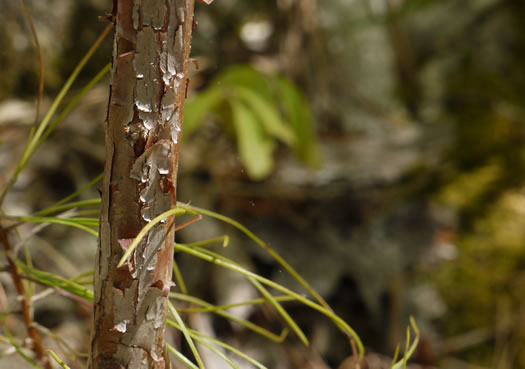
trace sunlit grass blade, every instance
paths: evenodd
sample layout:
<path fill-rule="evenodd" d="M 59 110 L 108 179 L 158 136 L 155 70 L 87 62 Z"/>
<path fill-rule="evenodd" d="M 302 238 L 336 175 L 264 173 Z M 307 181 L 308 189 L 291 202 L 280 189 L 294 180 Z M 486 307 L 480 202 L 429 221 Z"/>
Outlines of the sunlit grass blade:
<path fill-rule="evenodd" d="M 62 289 L 89 302 L 93 301 L 93 292 L 81 285 L 75 282 L 54 274 L 36 269 L 28 266 L 19 260 L 15 260 L 17 267 L 21 270 L 25 277 L 42 284 Z"/>
<path fill-rule="evenodd" d="M 41 143 L 41 139 L 47 128 L 51 119 L 74 82 L 85 65 L 98 48 L 104 39 L 112 29 L 112 25 L 108 25 L 76 67 L 62 88 L 36 130 L 32 130 L 23 153 L 16 167 L 15 171 L 9 180 L 0 197 L 0 205 L 5 197 L 5 196 L 9 190 L 16 181 L 20 173 Z"/>
<path fill-rule="evenodd" d="M 204 369 L 203 363 L 191 337 L 185 325 L 177 311 L 174 307 L 172 303 L 168 299 L 168 306 L 169 310 L 174 317 L 179 326 L 180 326 L 180 330 L 183 334 L 191 351 L 194 356 L 198 366 L 200 369 Z"/>
<path fill-rule="evenodd" d="M 179 267 L 177 262 L 174 258 L 173 263 L 173 273 L 175 277 L 176 283 L 176 284 L 179 288 L 183 294 L 187 294 L 188 292 L 183 278 Z"/>
<path fill-rule="evenodd" d="M 98 232 L 88 227 L 93 227 L 98 226 L 98 223 L 93 220 L 89 220 L 83 219 L 77 220 L 74 218 L 67 218 L 45 217 L 40 217 L 22 216 L 20 217 L 12 217 L 12 218 L 22 222 L 37 223 L 47 223 L 60 224 L 69 226 L 80 229 L 87 232 L 96 237 L 98 237 Z"/>
<path fill-rule="evenodd" d="M 214 346 L 208 342 L 207 342 L 203 339 L 198 337 L 198 336 L 193 335 L 192 338 L 195 341 L 203 345 L 207 348 L 213 352 L 224 361 L 232 368 L 235 369 L 239 369 L 239 368 L 235 363 L 219 350 Z"/>
<path fill-rule="evenodd" d="M 56 204 L 43 210 L 35 214 L 38 216 L 49 216 L 47 215 L 63 212 L 71 209 L 78 208 L 82 208 L 92 206 L 100 206 L 100 199 L 92 199 L 86 200 L 73 202 L 62 204 Z"/>
<path fill-rule="evenodd" d="M 37 144 L 34 150 L 37 150 L 40 146 L 54 130 L 56 127 L 69 113 L 79 102 L 92 87 L 103 77 L 109 72 L 111 67 L 111 63 L 108 63 L 96 74 L 81 90 L 69 103 L 62 111 L 56 119 L 50 124 L 42 135 Z"/>
<path fill-rule="evenodd" d="M 190 302 L 190 303 L 210 309 L 210 312 L 214 313 L 226 319 L 236 323 L 274 342 L 279 343 L 283 342 L 287 334 L 287 330 L 283 330 L 281 334 L 277 335 L 271 332 L 264 328 L 244 319 L 239 318 L 225 311 L 219 309 L 215 309 L 215 306 L 202 300 L 195 297 L 183 294 L 177 293 L 170 293 L 169 295 L 170 297 L 180 301 Z"/>
<path fill-rule="evenodd" d="M 397 343 L 396 347 L 392 362 L 390 368 L 393 369 L 394 366 L 396 362 L 399 355 L 400 345 L 398 344 Z"/>
<path fill-rule="evenodd" d="M 94 281 L 93 276 L 93 272 L 91 269 L 91 271 L 84 273 L 70 280 L 80 285 L 85 286 L 93 286 Z"/>
<path fill-rule="evenodd" d="M 244 301 L 243 302 L 227 304 L 223 305 L 214 305 L 213 307 L 205 308 L 178 308 L 179 312 L 184 313 L 193 313 L 214 312 L 238 307 L 242 306 L 267 304 L 268 300 L 264 298 L 253 299 Z M 295 298 L 288 296 L 283 295 L 281 296 L 273 296 L 274 299 L 280 302 L 284 302 L 295 301 Z"/>
<path fill-rule="evenodd" d="M 39 39 L 32 17 L 31 13 L 28 8 L 24 1 L 25 0 L 20 0 L 23 8 L 26 19 L 30 27 L 32 37 L 38 57 L 39 65 L 39 86 L 37 99 L 35 111 L 35 126 L 38 122 L 40 113 L 40 108 L 43 96 L 44 86 L 44 79 L 45 70 L 43 62 L 42 50 L 40 44 Z"/>
<path fill-rule="evenodd" d="M 300 328 L 295 321 L 268 291 L 257 281 L 252 278 L 249 278 L 250 281 L 269 302 L 277 311 L 281 317 L 282 317 L 292 330 L 298 337 L 305 346 L 309 346 L 309 342 L 305 334 Z"/>
<path fill-rule="evenodd" d="M 248 277 L 252 277 L 262 283 L 283 293 L 293 297 L 298 301 L 323 314 L 331 320 L 346 334 L 352 337 L 356 343 L 360 359 L 362 359 L 364 355 L 364 347 L 357 333 L 343 320 L 335 314 L 334 314 L 332 310 L 325 307 L 304 297 L 299 294 L 268 279 L 260 276 L 241 267 L 213 257 L 207 254 L 180 244 L 175 244 L 174 248 L 177 251 L 185 252 L 201 259 L 228 269 L 236 271 Z"/>
<path fill-rule="evenodd" d="M 48 209 L 56 207 L 66 203 L 71 200 L 77 197 L 82 193 L 93 186 L 101 180 L 103 179 L 103 173 L 101 173 L 87 184 L 83 186 L 73 193 L 62 199 L 57 202 L 49 207 L 41 211 L 47 211 Z M 93 199 L 99 202 L 98 203 L 98 204 L 102 203 L 100 199 Z M 40 212 L 39 215 L 41 215 Z"/>
<path fill-rule="evenodd" d="M 222 236 L 221 236 L 206 240 L 190 243 L 186 243 L 184 244 L 188 247 L 197 247 L 210 246 L 214 244 L 214 243 L 221 242 L 223 247 L 227 247 L 229 244 L 229 237 L 228 235 L 224 235 Z"/>
<path fill-rule="evenodd" d="M 276 310 L 298 337 L 305 346 L 309 346 L 309 342 L 304 333 L 296 323 L 273 296 L 267 291 L 265 287 L 261 285 L 258 281 L 252 278 L 248 277 L 248 279 Z M 196 250 L 211 256 L 217 259 L 223 260 L 236 266 L 241 267 L 240 265 L 223 256 L 205 249 L 200 248 L 196 248 Z"/>
<path fill-rule="evenodd" d="M 194 339 L 195 336 L 200 337 L 222 347 L 243 359 L 249 362 L 255 366 L 260 369 L 267 369 L 267 367 L 248 355 L 237 349 L 213 337 L 211 337 L 197 331 L 191 329 L 187 329 Z M 174 322 L 168 319 L 167 324 L 179 330 L 179 326 Z"/>
<path fill-rule="evenodd" d="M 87 283 L 92 283 L 93 281 L 94 270 L 90 270 L 89 271 L 82 273 L 71 279 L 71 281 L 79 284 L 83 284 L 84 279 L 88 279 Z"/>
<path fill-rule="evenodd" d="M 37 363 L 36 361 L 35 361 L 24 353 L 21 348 L 15 340 L 8 328 L 6 322 L 4 325 L 4 330 L 8 339 L 10 343 L 15 349 L 18 354 L 26 361 L 32 366 L 37 369 L 42 369 Z"/>
<path fill-rule="evenodd" d="M 410 342 L 410 327 L 407 327 L 406 334 L 405 350 L 403 358 L 403 364 L 402 368 L 405 369 L 406 369 L 407 362 L 408 358 L 408 350 Z"/>
<path fill-rule="evenodd" d="M 38 323 L 33 321 L 33 325 L 40 333 L 53 340 L 56 344 L 58 349 L 62 351 L 66 355 L 70 357 L 79 358 L 87 358 L 89 357 L 88 353 L 80 352 L 74 349 L 68 342 L 69 340 L 67 336 L 64 336 L 60 333 L 56 333 L 46 327 L 41 325 Z"/>
<path fill-rule="evenodd" d="M 410 346 L 410 327 L 407 327 L 407 338 L 405 348 L 405 352 L 403 358 L 394 365 L 391 369 L 404 369 L 408 360 L 414 353 L 416 349 L 419 342 L 420 337 L 420 333 L 416 323 L 413 317 L 410 317 L 410 325 L 414 331 L 415 339 Z"/>
<path fill-rule="evenodd" d="M 219 220 L 235 227 L 246 235 L 262 248 L 278 262 L 299 284 L 316 300 L 327 309 L 331 309 L 324 299 L 296 272 L 294 268 L 290 265 L 276 252 L 265 243 L 246 227 L 234 220 L 230 218 L 220 214 L 204 209 L 187 204 L 177 202 L 177 206 L 183 209 L 190 210 Z"/>
<path fill-rule="evenodd" d="M 172 346 L 169 344 L 167 344 L 168 350 L 179 360 L 187 367 L 191 369 L 199 369 L 199 367 L 198 367 L 194 364 L 185 356 L 178 351 Z"/>
<path fill-rule="evenodd" d="M 158 223 L 172 215 L 178 216 L 183 214 L 187 212 L 183 209 L 176 207 L 165 212 L 156 217 L 147 224 L 141 230 L 130 245 L 122 257 L 117 267 L 122 267 L 132 254 L 140 242 L 150 229 L 154 227 Z"/>
<path fill-rule="evenodd" d="M 68 365 L 63 362 L 52 350 L 48 349 L 47 351 L 60 366 L 64 369 L 71 369 Z"/>

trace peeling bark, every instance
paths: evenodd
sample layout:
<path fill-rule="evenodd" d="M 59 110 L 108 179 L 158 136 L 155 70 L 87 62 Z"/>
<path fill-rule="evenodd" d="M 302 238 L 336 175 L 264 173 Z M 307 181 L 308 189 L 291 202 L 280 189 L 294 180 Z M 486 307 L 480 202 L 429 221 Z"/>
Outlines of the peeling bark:
<path fill-rule="evenodd" d="M 169 368 L 163 337 L 168 293 L 171 285 L 174 234 L 173 217 L 154 226 L 124 266 L 117 269 L 117 264 L 128 246 L 145 224 L 161 213 L 175 206 L 180 135 L 187 81 L 187 68 L 193 24 L 194 0 L 114 0 L 114 16 L 115 30 L 112 73 L 106 135 L 106 159 L 100 223 L 100 234 L 95 271 L 94 322 L 91 345 L 90 369 Z"/>

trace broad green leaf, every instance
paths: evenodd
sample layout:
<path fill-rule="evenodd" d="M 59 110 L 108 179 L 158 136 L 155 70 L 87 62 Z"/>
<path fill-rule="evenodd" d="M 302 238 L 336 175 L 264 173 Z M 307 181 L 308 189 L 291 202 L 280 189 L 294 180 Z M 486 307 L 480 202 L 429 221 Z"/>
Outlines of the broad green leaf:
<path fill-rule="evenodd" d="M 241 159 L 245 166 L 249 176 L 254 179 L 261 179 L 270 174 L 273 168 L 273 160 L 272 155 L 273 147 L 272 143 L 264 133 L 260 124 L 256 116 L 243 104 L 233 99 L 230 103 L 232 110 L 233 125 L 234 125 L 238 141 L 239 150 Z"/>
<path fill-rule="evenodd" d="M 222 91 L 218 88 L 212 87 L 187 100 L 184 106 L 184 121 L 182 133 L 183 137 L 187 137 L 193 133 L 198 127 L 207 114 L 209 114 L 221 103 L 224 98 Z"/>
<path fill-rule="evenodd" d="M 312 114 L 303 96 L 291 82 L 283 78 L 278 79 L 280 102 L 282 107 L 288 120 L 289 120 L 296 137 L 296 144 L 294 148 L 300 160 L 314 168 L 318 168 L 320 164 L 320 155 L 314 130 Z"/>
<path fill-rule="evenodd" d="M 274 93 L 273 86 L 270 79 L 264 74 L 247 65 L 238 65 L 228 68 L 217 77 L 214 82 L 214 85 L 223 89 L 227 89 L 233 87 L 243 87 L 252 91 L 270 103 L 274 100 Z"/>
<path fill-rule="evenodd" d="M 267 132 L 270 135 L 280 139 L 287 144 L 294 147 L 296 140 L 293 132 L 282 120 L 276 108 L 276 104 L 267 101 L 254 91 L 244 87 L 237 86 L 232 88 L 236 96 L 238 97 L 251 108 L 253 112 L 259 119 L 264 128 Z"/>

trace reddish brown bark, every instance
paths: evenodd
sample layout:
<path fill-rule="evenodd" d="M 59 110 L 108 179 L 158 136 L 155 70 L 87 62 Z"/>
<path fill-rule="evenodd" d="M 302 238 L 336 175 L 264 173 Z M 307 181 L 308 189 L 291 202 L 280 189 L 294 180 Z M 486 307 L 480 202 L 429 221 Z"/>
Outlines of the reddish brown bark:
<path fill-rule="evenodd" d="M 13 280 L 20 300 L 22 317 L 27 329 L 28 335 L 32 342 L 32 349 L 38 358 L 46 369 L 51 369 L 52 367 L 39 335 L 33 323 L 33 318 L 31 310 L 31 305 L 26 293 L 22 278 L 18 272 L 18 269 L 14 260 L 11 254 L 12 250 L 9 240 L 8 232 L 0 225 L 0 241 L 4 244 L 4 249 L 9 267 L 9 271 Z"/>
<path fill-rule="evenodd" d="M 175 206 L 180 134 L 187 79 L 187 68 L 193 24 L 193 0 L 116 0 L 114 14 L 115 32 L 111 86 L 107 119 L 105 176 L 103 187 L 99 242 L 95 272 L 94 322 L 91 346 L 90 369 L 125 368 L 169 368 L 163 337 L 166 314 L 167 295 L 171 286 L 174 232 L 173 219 L 157 224 L 148 234 L 125 265 L 117 269 L 119 261 L 130 242 L 152 218 Z"/>

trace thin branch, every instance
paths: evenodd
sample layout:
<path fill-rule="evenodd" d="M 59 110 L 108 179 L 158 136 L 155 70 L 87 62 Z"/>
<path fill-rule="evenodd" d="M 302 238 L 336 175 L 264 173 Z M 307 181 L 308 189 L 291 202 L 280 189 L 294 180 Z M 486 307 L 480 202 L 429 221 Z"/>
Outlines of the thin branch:
<path fill-rule="evenodd" d="M 6 257 L 10 267 L 10 273 L 12 277 L 19 296 L 21 303 L 23 320 L 26 326 L 29 337 L 33 340 L 33 350 L 46 369 L 52 369 L 52 367 L 46 352 L 42 344 L 40 337 L 33 324 L 30 302 L 27 298 L 23 281 L 19 273 L 16 265 L 11 254 L 11 247 L 7 233 L 4 228 L 0 226 L 0 240 L 4 245 L 4 249 L 6 253 Z"/>
<path fill-rule="evenodd" d="M 30 27 L 33 41 L 38 55 L 39 63 L 39 87 L 38 94 L 35 111 L 35 119 L 34 126 L 36 127 L 38 123 L 40 111 L 40 107 L 43 96 L 44 86 L 44 71 L 43 58 L 41 48 L 38 37 L 31 14 L 24 1 L 25 0 L 20 0 L 22 6 L 28 23 Z"/>

